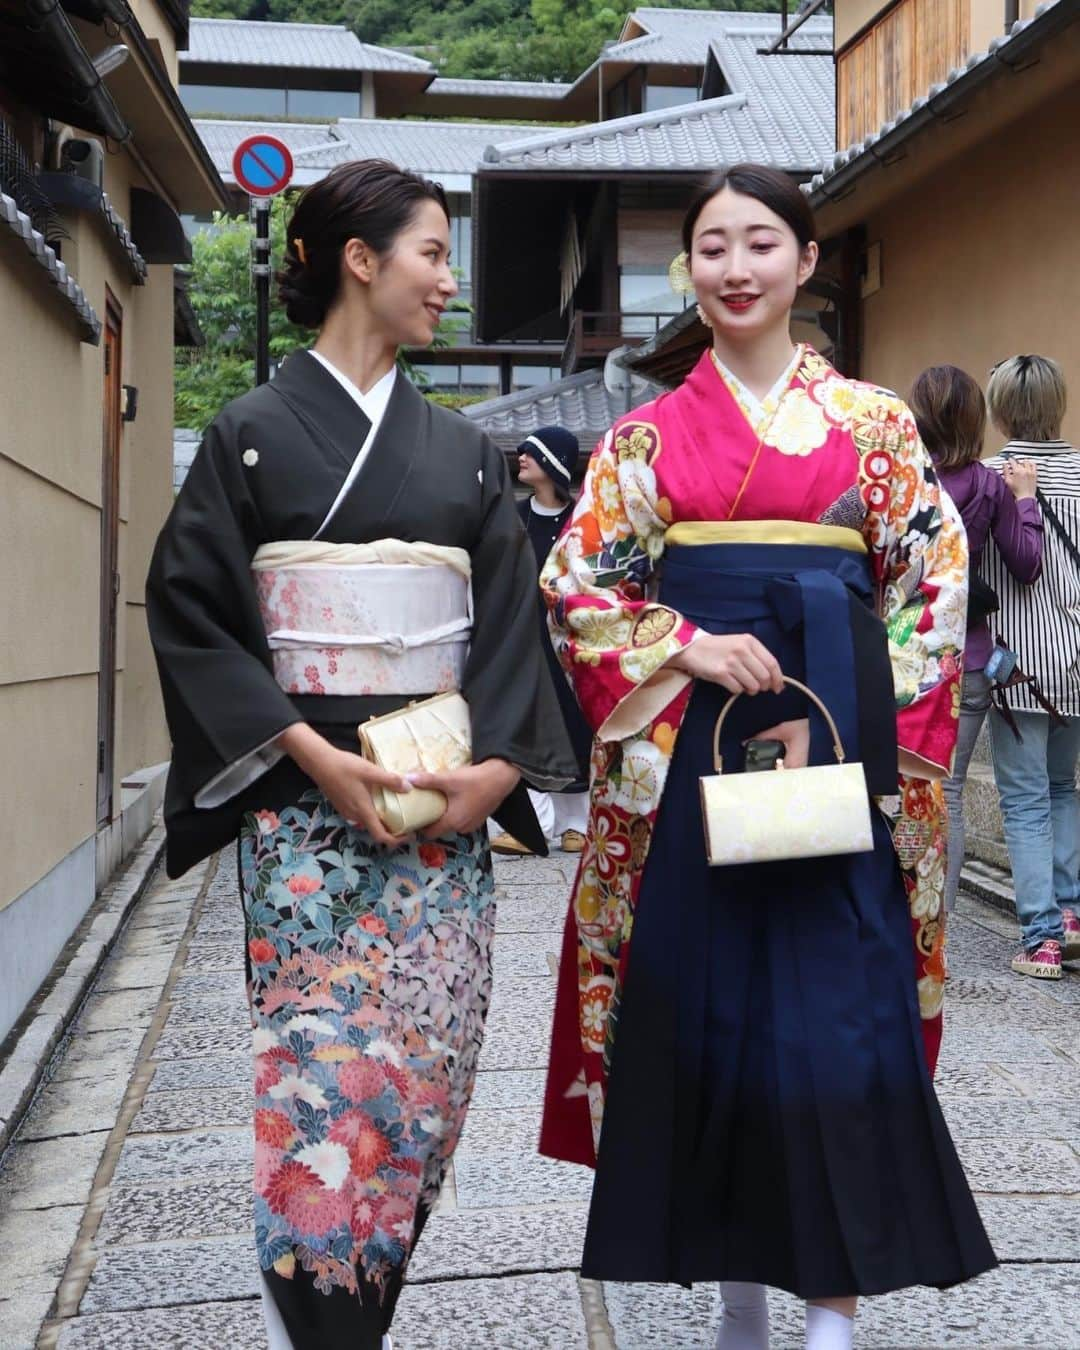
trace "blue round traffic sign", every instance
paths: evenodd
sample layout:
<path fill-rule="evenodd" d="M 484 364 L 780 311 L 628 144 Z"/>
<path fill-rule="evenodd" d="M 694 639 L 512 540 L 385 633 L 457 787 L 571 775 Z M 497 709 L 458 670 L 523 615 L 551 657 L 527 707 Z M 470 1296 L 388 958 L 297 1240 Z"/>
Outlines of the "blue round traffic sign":
<path fill-rule="evenodd" d="M 267 134 L 256 134 L 245 139 L 236 147 L 232 163 L 233 173 L 238 185 L 252 196 L 267 197 L 281 192 L 290 182 L 294 167 L 291 152 L 284 142 Z"/>

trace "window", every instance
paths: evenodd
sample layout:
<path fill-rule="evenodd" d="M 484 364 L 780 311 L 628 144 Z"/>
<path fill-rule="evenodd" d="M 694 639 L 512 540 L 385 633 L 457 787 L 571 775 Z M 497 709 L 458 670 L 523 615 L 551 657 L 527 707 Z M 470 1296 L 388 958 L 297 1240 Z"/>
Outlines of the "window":
<path fill-rule="evenodd" d="M 460 297 L 465 300 L 470 300 L 472 267 L 471 244 L 472 234 L 471 199 L 468 194 L 455 193 L 447 195 L 450 209 L 450 232 L 451 264 L 458 279 Z"/>
<path fill-rule="evenodd" d="M 257 88 L 205 85 L 180 85 L 181 100 L 189 113 L 212 113 L 267 116 L 285 116 L 287 112 L 285 89 Z"/>
<path fill-rule="evenodd" d="M 675 86 L 647 84 L 644 93 L 644 112 L 653 112 L 680 105 L 697 102 L 699 94 L 697 86 Z"/>
<path fill-rule="evenodd" d="M 292 89 L 287 90 L 287 114 L 294 117 L 357 118 L 361 117 L 361 97 L 359 91 Z"/>
<path fill-rule="evenodd" d="M 461 393 L 472 395 L 498 396 L 500 392 L 500 382 L 499 367 L 495 365 L 476 365 L 466 364 L 461 367 Z"/>
<path fill-rule="evenodd" d="M 512 392 L 539 387 L 553 381 L 561 378 L 561 369 L 557 366 L 536 366 L 514 365 L 512 369 L 512 379 L 511 386 Z"/>

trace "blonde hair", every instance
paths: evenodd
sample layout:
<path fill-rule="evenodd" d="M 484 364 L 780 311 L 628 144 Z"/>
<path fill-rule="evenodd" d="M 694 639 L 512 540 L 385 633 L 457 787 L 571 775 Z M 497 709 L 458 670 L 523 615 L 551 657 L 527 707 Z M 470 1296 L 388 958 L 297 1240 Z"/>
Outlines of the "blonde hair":
<path fill-rule="evenodd" d="M 992 369 L 987 388 L 987 398 L 990 414 L 996 427 L 1012 440 L 1046 441 L 1058 438 L 1066 407 L 1066 389 L 1061 367 L 1056 361 L 1039 355 L 1029 354 L 1015 356 L 1000 363 Z"/>
<path fill-rule="evenodd" d="M 981 388 L 969 374 L 951 364 L 929 367 L 917 377 L 912 387 L 908 401 L 923 443 L 939 469 L 955 469 L 977 460 L 982 452 L 986 420 L 986 406 Z"/>

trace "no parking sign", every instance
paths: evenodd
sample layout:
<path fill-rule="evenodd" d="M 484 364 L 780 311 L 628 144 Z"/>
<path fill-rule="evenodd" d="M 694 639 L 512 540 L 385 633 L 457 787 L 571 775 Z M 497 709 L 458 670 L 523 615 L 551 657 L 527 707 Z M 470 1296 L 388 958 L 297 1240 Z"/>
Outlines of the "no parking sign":
<path fill-rule="evenodd" d="M 234 177 L 241 188 L 253 197 L 269 197 L 280 193 L 290 182 L 294 169 L 293 158 L 287 145 L 278 138 L 265 134 L 256 134 L 243 140 L 235 150 L 232 163 Z"/>

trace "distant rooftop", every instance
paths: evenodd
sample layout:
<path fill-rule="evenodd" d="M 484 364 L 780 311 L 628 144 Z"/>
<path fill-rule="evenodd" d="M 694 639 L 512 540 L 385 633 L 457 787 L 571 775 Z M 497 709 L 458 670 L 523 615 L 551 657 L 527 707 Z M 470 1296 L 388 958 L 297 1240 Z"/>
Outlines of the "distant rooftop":
<path fill-rule="evenodd" d="M 601 369 L 580 372 L 537 388 L 513 393 L 461 408 L 463 414 L 483 428 L 504 451 L 514 449 L 539 426 L 557 425 L 573 432 L 579 438 L 582 460 L 586 457 L 616 419 L 661 391 L 661 386 L 652 386 L 634 397 L 628 407 L 625 395 L 609 393 L 605 386 Z"/>
<path fill-rule="evenodd" d="M 248 136 L 262 131 L 278 137 L 290 147 L 295 163 L 295 181 L 299 186 L 319 180 L 334 166 L 359 158 L 384 157 L 399 166 L 439 178 L 450 191 L 468 191 L 472 174 L 493 137 L 505 143 L 534 129 L 494 123 L 469 123 L 380 119 L 343 119 L 333 123 L 255 122 L 197 118 L 195 126 L 222 176 L 232 184 L 232 156 L 238 144 Z"/>
<path fill-rule="evenodd" d="M 345 26 L 303 23 L 287 23 L 250 20 L 193 18 L 190 22 L 189 49 L 180 53 L 181 64 L 211 64 L 280 67 L 336 70 L 434 72 L 430 62 L 392 49 L 364 44 Z"/>
<path fill-rule="evenodd" d="M 653 64 L 703 65 L 711 42 L 721 38 L 736 25 L 744 32 L 755 36 L 759 46 L 781 33 L 781 16 L 777 13 L 746 13 L 738 11 L 662 9 L 647 7 L 636 9 L 628 15 L 619 41 L 606 48 L 600 57 L 601 61 L 636 61 Z M 827 17 L 815 16 L 805 21 L 798 34 L 801 45 L 832 51 L 832 19 Z"/>
<path fill-rule="evenodd" d="M 506 98 L 543 98 L 555 100 L 563 98 L 571 87 L 569 83 L 534 81 L 447 78 L 437 77 L 424 92 L 428 95 Z"/>
<path fill-rule="evenodd" d="M 792 171 L 814 172 L 832 150 L 831 135 L 810 136 L 795 116 L 775 116 L 754 93 L 737 93 L 649 113 L 644 113 L 499 144 L 489 144 L 484 153 L 484 169 L 533 171 L 537 170 L 699 172 L 711 166 L 748 160 Z"/>

